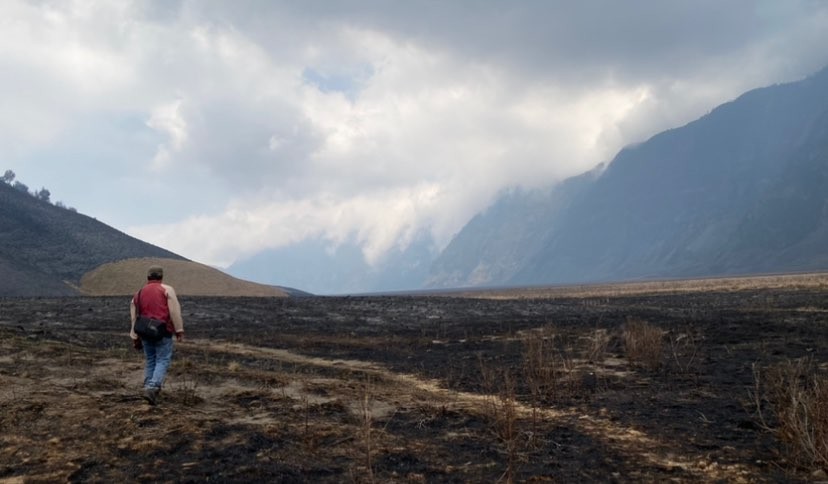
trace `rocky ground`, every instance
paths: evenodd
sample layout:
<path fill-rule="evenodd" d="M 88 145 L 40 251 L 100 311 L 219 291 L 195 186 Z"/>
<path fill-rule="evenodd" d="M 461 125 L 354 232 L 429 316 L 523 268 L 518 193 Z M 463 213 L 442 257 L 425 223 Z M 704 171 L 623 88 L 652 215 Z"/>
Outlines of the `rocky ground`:
<path fill-rule="evenodd" d="M 139 397 L 143 362 L 126 337 L 128 298 L 0 299 L 0 482 L 112 482 L 116 481 L 237 482 L 642 482 L 795 482 L 823 478 L 820 465 L 801 459 L 772 430 L 777 424 L 764 398 L 763 375 L 774 367 L 804 358 L 819 372 L 828 360 L 828 299 L 824 290 L 752 290 L 616 296 L 523 298 L 513 292 L 508 299 L 397 296 L 276 299 L 254 298 L 182 298 L 188 340 L 176 346 L 174 363 L 158 406 L 150 407 Z M 757 396 L 766 421 L 757 415 Z"/>

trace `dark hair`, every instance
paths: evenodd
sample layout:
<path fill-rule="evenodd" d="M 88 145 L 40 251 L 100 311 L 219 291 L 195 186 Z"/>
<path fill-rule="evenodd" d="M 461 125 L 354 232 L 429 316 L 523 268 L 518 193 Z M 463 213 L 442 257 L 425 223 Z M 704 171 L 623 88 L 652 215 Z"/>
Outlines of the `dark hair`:
<path fill-rule="evenodd" d="M 159 266 L 152 266 L 148 269 L 147 278 L 149 280 L 163 280 L 163 268 Z"/>

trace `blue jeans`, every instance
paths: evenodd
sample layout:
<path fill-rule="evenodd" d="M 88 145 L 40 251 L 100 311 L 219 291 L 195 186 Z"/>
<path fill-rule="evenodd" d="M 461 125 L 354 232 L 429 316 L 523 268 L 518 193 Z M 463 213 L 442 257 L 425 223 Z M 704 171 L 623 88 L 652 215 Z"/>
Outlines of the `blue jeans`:
<path fill-rule="evenodd" d="M 173 342 L 172 337 L 165 337 L 160 340 L 153 342 L 142 338 L 145 357 L 144 389 L 160 389 L 164 381 L 168 369 L 171 363 L 173 352 Z"/>

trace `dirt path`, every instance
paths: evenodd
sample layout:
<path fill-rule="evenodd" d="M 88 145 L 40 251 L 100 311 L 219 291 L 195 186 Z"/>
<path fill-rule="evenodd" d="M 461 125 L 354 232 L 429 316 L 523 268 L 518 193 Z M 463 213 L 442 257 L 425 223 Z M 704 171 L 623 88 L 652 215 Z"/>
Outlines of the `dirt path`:
<path fill-rule="evenodd" d="M 372 403 L 377 408 L 383 409 L 374 418 L 387 416 L 393 406 L 421 404 L 425 401 L 449 405 L 456 410 L 485 413 L 493 406 L 511 405 L 520 419 L 539 418 L 575 426 L 578 430 L 602 442 L 613 450 L 634 460 L 668 468 L 677 467 L 689 473 L 700 481 L 753 482 L 753 476 L 750 470 L 741 465 L 720 465 L 701 455 L 685 455 L 684 451 L 677 448 L 670 450 L 670 443 L 648 435 L 644 432 L 635 428 L 622 426 L 608 419 L 584 414 L 571 409 L 532 408 L 512 399 L 507 402 L 497 395 L 471 393 L 442 388 L 437 381 L 428 381 L 411 374 L 395 373 L 373 362 L 343 359 L 328 359 L 303 355 L 284 349 L 265 348 L 235 343 L 220 343 L 213 341 L 195 341 L 196 345 L 217 351 L 277 360 L 296 364 L 359 372 L 377 377 L 372 393 L 372 399 L 384 398 L 393 399 L 393 403 Z M 293 398 L 304 398 L 300 393 L 294 393 Z M 345 398 L 355 398 L 353 394 Z"/>
<path fill-rule="evenodd" d="M 178 349 L 196 348 L 202 352 L 332 370 L 351 376 L 343 378 L 280 375 L 282 385 L 262 388 L 234 371 L 227 371 L 228 377 L 213 385 L 200 387 L 192 383 L 184 373 L 169 378 L 167 386 L 178 407 L 184 400 L 188 423 L 180 428 L 204 427 L 216 422 L 266 429 L 279 425 L 284 416 L 270 408 L 249 408 L 241 414 L 229 401 L 240 397 L 294 402 L 287 407 L 295 409 L 310 405 L 318 406 L 338 401 L 355 420 L 366 418 L 379 424 L 405 408 L 440 407 L 445 412 L 458 412 L 475 415 L 494 421 L 511 409 L 515 420 L 539 419 L 548 424 L 567 427 L 590 437 L 611 451 L 630 461 L 667 469 L 681 469 L 684 475 L 701 482 L 724 480 L 730 482 L 753 482 L 758 477 L 742 465 L 720 465 L 700 454 L 688 455 L 685 449 L 633 427 L 625 426 L 599 415 L 589 415 L 572 408 L 533 408 L 513 399 L 505 399 L 498 395 L 465 392 L 445 388 L 436 381 L 423 379 L 413 374 L 394 372 L 377 363 L 352 359 L 331 359 L 305 355 L 289 350 L 210 340 L 194 339 Z M 38 355 L 25 355 L 24 359 L 40 369 L 38 374 L 23 373 L 22 377 L 3 377 L 0 404 L 17 403 L 21 411 L 43 412 L 42 416 L 58 422 L 82 422 L 99 417 L 104 410 L 125 403 L 132 409 L 124 419 L 139 426 L 134 435 L 121 436 L 115 440 L 120 448 L 145 447 L 160 443 L 171 434 L 167 431 L 159 438 L 139 429 L 154 419 L 151 408 L 141 404 L 137 390 L 143 377 L 140 359 L 108 358 L 84 366 L 81 373 L 76 365 L 68 369 L 57 365 L 41 365 Z M 46 480 L 74 474 L 82 469 L 82 453 L 63 446 L 72 443 L 56 436 L 46 439 L 47 446 L 61 450 L 60 454 L 49 453 L 48 459 L 66 459 L 57 471 L 33 477 Z M 24 439 L 6 441 L 7 446 L 22 449 L 32 446 L 35 441 Z M 354 385 L 354 373 L 370 377 L 370 385 Z M 11 478 L 0 483 L 21 482 Z"/>

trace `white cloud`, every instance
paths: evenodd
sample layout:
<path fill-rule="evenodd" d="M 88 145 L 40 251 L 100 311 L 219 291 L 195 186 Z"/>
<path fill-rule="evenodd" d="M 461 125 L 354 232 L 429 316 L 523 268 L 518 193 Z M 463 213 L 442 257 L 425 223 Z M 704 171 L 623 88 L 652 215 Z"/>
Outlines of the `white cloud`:
<path fill-rule="evenodd" d="M 181 109 L 182 100 L 179 99 L 169 104 L 160 106 L 152 110 L 151 117 L 147 122 L 147 126 L 153 129 L 166 134 L 168 138 L 168 142 L 160 146 L 156 154 L 153 158 L 152 167 L 159 170 L 172 160 L 170 159 L 183 149 L 188 137 L 186 121 L 182 118 Z"/>
<path fill-rule="evenodd" d="M 0 150 L 21 178 L 50 189 L 68 204 L 152 242 L 203 262 L 225 265 L 264 248 L 296 243 L 307 237 L 325 236 L 334 243 L 357 239 L 371 262 L 425 228 L 441 246 L 503 188 L 514 185 L 539 186 L 582 171 L 610 158 L 623 146 L 688 121 L 749 88 L 799 78 L 828 62 L 828 6 L 811 2 L 716 1 L 682 2 L 377 2 L 121 2 L 113 1 L 29 2 L 9 0 L 0 4 L 0 66 L 5 74 L 0 79 Z M 139 205 L 126 187 L 139 186 L 152 200 Z M 91 178 L 100 191 L 85 190 Z"/>
<path fill-rule="evenodd" d="M 392 247 L 407 243 L 413 235 L 412 228 L 428 222 L 429 214 L 440 201 L 440 194 L 435 186 L 423 185 L 405 189 L 389 190 L 367 196 L 341 198 L 326 196 L 283 202 L 233 203 L 225 210 L 215 216 L 194 216 L 177 223 L 133 227 L 128 231 L 145 240 L 160 239 L 170 241 L 168 246 L 184 254 L 200 253 L 203 261 L 221 266 L 230 264 L 239 258 L 252 255 L 266 246 L 276 247 L 300 242 L 307 238 L 324 236 L 336 245 L 354 238 L 363 245 L 367 260 L 372 263 L 380 259 Z"/>

